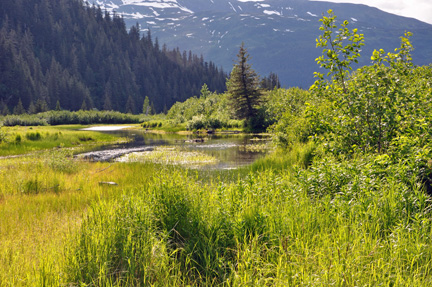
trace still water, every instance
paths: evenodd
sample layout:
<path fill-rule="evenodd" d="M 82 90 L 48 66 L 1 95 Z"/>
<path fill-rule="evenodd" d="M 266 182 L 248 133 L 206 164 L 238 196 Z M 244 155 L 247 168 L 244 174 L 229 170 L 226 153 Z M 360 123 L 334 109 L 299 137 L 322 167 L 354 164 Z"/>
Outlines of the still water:
<path fill-rule="evenodd" d="M 203 153 L 217 158 L 217 163 L 201 166 L 201 168 L 216 169 L 233 169 L 250 164 L 267 153 L 268 149 L 265 148 L 271 138 L 265 136 L 257 135 L 223 134 L 199 135 L 158 134 L 148 133 L 144 130 L 132 130 L 122 129 L 120 130 L 100 130 L 100 132 L 113 134 L 119 137 L 130 138 L 129 143 L 112 146 L 105 146 L 102 150 L 134 150 L 142 148 L 175 147 L 181 151 L 193 151 Z"/>

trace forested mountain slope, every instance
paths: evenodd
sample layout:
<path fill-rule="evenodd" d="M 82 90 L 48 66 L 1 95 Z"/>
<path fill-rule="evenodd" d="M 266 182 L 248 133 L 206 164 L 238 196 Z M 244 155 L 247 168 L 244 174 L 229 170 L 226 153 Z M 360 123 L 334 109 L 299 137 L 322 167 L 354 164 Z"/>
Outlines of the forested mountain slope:
<path fill-rule="evenodd" d="M 204 62 L 203 58 L 178 49 L 168 50 L 148 33 L 141 34 L 137 27 L 127 29 L 123 18 L 77 0 L 15 0 L 13 1 L 0 1 L 0 112 L 4 114 L 12 111 L 22 103 L 23 108 L 31 113 L 56 108 L 60 104 L 61 108 L 71 110 L 85 109 L 114 110 L 137 113 L 142 111 L 142 107 L 145 97 L 149 98 L 157 112 L 163 111 L 177 101 L 181 101 L 198 94 L 202 86 L 205 82 L 211 90 L 224 91 L 225 87 L 226 74 L 211 62 Z"/>
<path fill-rule="evenodd" d="M 191 49 L 197 53 L 202 53 L 204 57 L 221 65 L 227 70 L 231 69 L 242 40 L 252 57 L 252 63 L 259 74 L 265 75 L 272 71 L 278 74 L 283 86 L 299 86 L 307 89 L 314 81 L 313 72 L 317 70 L 315 59 L 321 54 L 315 45 L 315 39 L 319 34 L 320 18 L 327 10 L 332 9 L 340 20 L 349 20 L 351 28 L 358 28 L 365 36 L 365 44 L 360 61 L 360 65 L 369 65 L 372 50 L 384 48 L 388 52 L 399 46 L 401 36 L 407 31 L 413 32 L 412 42 L 414 46 L 413 59 L 415 64 L 422 65 L 431 63 L 432 55 L 432 25 L 413 19 L 390 14 L 370 6 L 340 3 L 320 2 L 305 0 L 97 0 L 102 7 L 122 14 L 128 26 L 139 23 L 143 29 L 150 28 L 153 34 L 170 47 L 178 46 L 184 49 Z"/>

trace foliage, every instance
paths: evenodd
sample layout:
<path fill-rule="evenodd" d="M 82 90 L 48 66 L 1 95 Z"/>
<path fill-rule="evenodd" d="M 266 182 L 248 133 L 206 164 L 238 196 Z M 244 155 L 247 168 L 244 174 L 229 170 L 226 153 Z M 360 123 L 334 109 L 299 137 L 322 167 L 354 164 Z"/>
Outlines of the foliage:
<path fill-rule="evenodd" d="M 236 117 L 248 121 L 252 120 L 257 117 L 259 108 L 262 100 L 261 98 L 262 94 L 259 88 L 259 81 L 256 73 L 248 62 L 250 57 L 242 42 L 239 52 L 237 56 L 238 58 L 234 66 L 227 84 L 228 93 L 230 98 L 230 102 L 234 110 Z"/>
<path fill-rule="evenodd" d="M 280 89 L 281 88 L 281 84 L 278 75 L 272 72 L 271 72 L 268 77 L 264 77 L 261 81 L 260 85 L 261 89 L 266 90 Z"/>
<path fill-rule="evenodd" d="M 411 33 L 406 33 L 401 39 L 401 47 L 396 49 L 394 53 L 385 53 L 383 49 L 374 51 L 372 57 L 372 65 L 363 67 L 354 72 L 349 73 L 351 63 L 356 62 L 363 39 L 362 35 L 357 34 L 357 30 L 349 31 L 347 27 L 348 22 L 344 21 L 335 39 L 332 38 L 332 32 L 336 27 L 335 21 L 336 17 L 329 11 L 330 16 L 322 19 L 324 34 L 317 40 L 320 47 L 324 47 L 323 53 L 328 57 L 322 56 L 316 60 L 320 66 L 329 70 L 328 75 L 332 76 L 331 81 L 326 81 L 322 74 L 316 73 L 318 79 L 315 84 L 311 87 L 311 91 L 326 100 L 329 113 L 322 115 L 322 119 L 329 118 L 333 119 L 330 124 L 325 124 L 327 135 L 325 136 L 330 148 L 335 152 L 351 152 L 357 149 L 382 153 L 388 149 L 393 139 L 401 135 L 410 134 L 416 137 L 420 134 L 429 133 L 425 125 L 431 106 L 427 96 L 432 94 L 427 80 L 430 74 L 430 67 L 413 67 L 410 53 L 413 48 L 409 40 Z M 314 123 L 318 126 L 324 124 L 322 120 Z M 344 41 L 348 39 L 349 43 L 344 46 Z M 329 42 L 331 47 L 326 48 Z"/>
<path fill-rule="evenodd" d="M 208 93 L 204 85 L 202 95 L 200 98 L 194 97 L 190 98 L 182 103 L 178 102 L 167 112 L 167 118 L 173 120 L 178 123 L 187 123 L 185 127 L 189 130 L 208 129 L 228 128 L 233 127 L 238 127 L 238 123 L 231 121 L 232 115 L 227 94 Z"/>
<path fill-rule="evenodd" d="M 77 168 L 70 174 L 60 166 L 52 165 L 51 159 L 63 156 L 49 152 L 38 157 L 2 159 L 0 163 L 0 200 L 7 200 L 7 204 L 0 204 L 0 217 L 4 219 L 0 232 L 1 247 L 0 252 L 0 279 L 5 286 L 83 285 L 110 286 L 215 286 L 247 286 L 343 285 L 349 283 L 354 286 L 381 285 L 429 286 L 432 281 L 431 229 L 430 198 L 421 189 L 428 184 L 418 175 L 430 176 L 430 146 L 419 147 L 421 138 L 401 137 L 392 141 L 387 154 L 355 154 L 349 157 L 318 153 L 319 145 L 313 142 L 303 145 L 298 143 L 267 161 L 255 164 L 254 171 L 229 171 L 229 177 L 214 171 L 198 172 L 155 164 L 76 162 Z M 119 186 L 102 186 L 100 181 L 115 181 Z"/>
<path fill-rule="evenodd" d="M 143 107 L 143 111 L 142 111 L 146 116 L 152 113 L 150 103 L 148 96 L 146 96 L 144 100 Z"/>
<path fill-rule="evenodd" d="M 3 126 L 44 126 L 48 125 L 46 119 L 39 117 L 41 116 L 35 115 L 28 115 L 25 114 L 21 115 L 9 115 L 4 117 L 2 122 Z"/>
<path fill-rule="evenodd" d="M 324 16 L 320 21 L 322 24 L 320 30 L 324 33 L 317 38 L 317 47 L 323 47 L 322 56 L 316 59 L 316 61 L 321 67 L 328 70 L 327 76 L 331 76 L 334 81 L 340 84 L 345 92 L 346 89 L 345 82 L 351 70 L 352 70 L 351 63 L 358 63 L 357 57 L 360 57 L 360 51 L 362 46 L 364 46 L 364 34 L 357 34 L 358 30 L 354 28 L 351 32 L 347 27 L 349 23 L 346 19 L 341 25 L 339 29 L 335 32 L 337 28 L 336 21 L 336 17 L 332 10 L 328 10 L 328 16 Z M 321 85 L 324 78 L 321 73 L 315 73 L 315 76 L 319 79 L 316 85 Z M 348 45 L 344 43 L 348 41 Z"/>
<path fill-rule="evenodd" d="M 150 32 L 146 35 L 135 25 L 127 32 L 124 19 L 116 13 L 105 12 L 99 7 L 80 0 L 64 0 L 51 2 L 44 0 L 34 0 L 26 6 L 18 1 L 0 2 L 0 61 L 3 71 L 0 75 L 0 114 L 8 114 L 12 111 L 16 114 L 28 113 L 33 114 L 61 108 L 74 111 L 95 109 L 114 110 L 124 112 L 134 111 L 135 106 L 142 106 L 147 96 L 154 112 L 161 112 L 165 106 L 169 107 L 177 101 L 199 94 L 201 86 L 206 82 L 209 88 L 214 91 L 224 91 L 226 74 L 212 62 L 205 62 L 203 58 L 188 52 L 181 53 L 178 47 L 172 50 L 161 49 L 158 42 L 152 39 Z"/>
<path fill-rule="evenodd" d="M 142 120 L 139 115 L 125 114 L 114 111 L 80 111 L 74 112 L 62 110 L 63 111 L 52 111 L 31 115 L 26 115 L 26 114 L 18 116 L 16 115 L 3 117 L 3 126 L 34 126 L 55 125 L 77 124 L 81 124 L 85 125 L 90 124 L 115 124 L 138 123 Z"/>
<path fill-rule="evenodd" d="M 327 132 L 328 119 L 325 115 L 329 113 L 326 101 L 318 97 L 314 93 L 298 88 L 291 88 L 289 89 L 282 89 L 274 90 L 267 94 L 265 104 L 267 115 L 267 119 L 271 124 L 267 130 L 272 133 L 275 144 L 285 148 L 297 142 L 306 142 L 311 139 L 317 137 Z"/>

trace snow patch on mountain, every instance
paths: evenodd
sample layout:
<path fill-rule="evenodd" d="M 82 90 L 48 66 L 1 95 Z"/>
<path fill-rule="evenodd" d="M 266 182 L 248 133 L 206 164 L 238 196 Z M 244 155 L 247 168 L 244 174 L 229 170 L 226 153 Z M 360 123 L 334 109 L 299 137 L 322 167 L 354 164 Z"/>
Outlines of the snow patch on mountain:
<path fill-rule="evenodd" d="M 277 11 L 265 10 L 262 12 L 267 15 L 276 15 L 281 16 L 281 13 Z"/>
<path fill-rule="evenodd" d="M 235 8 L 232 4 L 231 2 L 228 2 L 231 7 L 233 11 L 237 13 L 236 9 Z"/>

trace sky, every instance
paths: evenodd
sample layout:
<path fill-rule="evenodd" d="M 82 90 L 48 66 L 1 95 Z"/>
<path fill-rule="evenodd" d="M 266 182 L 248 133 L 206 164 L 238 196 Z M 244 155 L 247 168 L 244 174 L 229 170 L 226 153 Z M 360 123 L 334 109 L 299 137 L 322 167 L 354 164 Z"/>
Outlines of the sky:
<path fill-rule="evenodd" d="M 324 1 L 340 3 L 349 3 L 364 4 L 369 6 L 376 7 L 384 11 L 403 16 L 415 18 L 422 21 L 432 24 L 432 0 L 313 0 L 316 1 Z"/>

